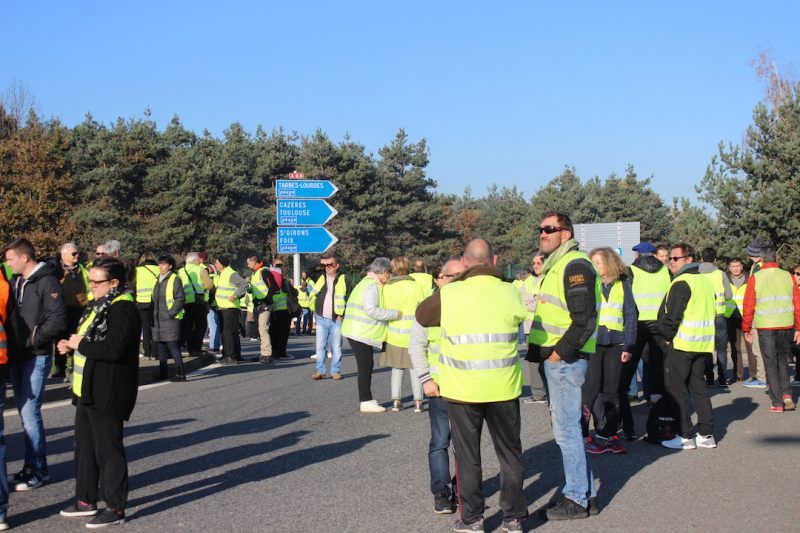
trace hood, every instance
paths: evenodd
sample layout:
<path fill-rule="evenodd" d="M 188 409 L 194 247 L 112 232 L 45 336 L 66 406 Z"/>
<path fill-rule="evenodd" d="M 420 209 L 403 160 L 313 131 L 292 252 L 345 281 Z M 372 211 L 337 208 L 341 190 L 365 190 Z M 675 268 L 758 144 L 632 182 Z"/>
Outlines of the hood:
<path fill-rule="evenodd" d="M 707 262 L 703 262 L 699 264 L 698 271 L 700 273 L 707 273 L 712 272 L 719 269 L 718 268 L 714 263 Z"/>
<path fill-rule="evenodd" d="M 653 255 L 640 255 L 633 263 L 633 265 L 649 273 L 654 273 L 658 272 L 662 268 L 666 268 L 666 266 Z"/>
<path fill-rule="evenodd" d="M 27 279 L 27 283 L 32 283 L 43 277 L 50 275 L 55 276 L 59 279 L 63 277 L 63 270 L 59 265 L 58 272 L 57 271 L 55 265 L 50 262 L 40 262 L 35 269 Z"/>
<path fill-rule="evenodd" d="M 500 270 L 494 266 L 482 265 L 477 265 L 469 268 L 457 276 L 453 281 L 460 281 L 475 276 L 487 275 L 496 277 L 501 280 L 504 280 Z"/>

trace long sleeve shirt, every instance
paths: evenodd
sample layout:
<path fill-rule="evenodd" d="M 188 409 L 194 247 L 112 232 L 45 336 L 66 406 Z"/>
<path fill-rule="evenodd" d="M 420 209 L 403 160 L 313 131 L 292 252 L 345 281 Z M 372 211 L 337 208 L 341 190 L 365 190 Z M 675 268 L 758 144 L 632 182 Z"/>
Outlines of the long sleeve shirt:
<path fill-rule="evenodd" d="M 752 275 L 748 279 L 743 302 L 743 308 L 742 331 L 746 333 L 753 329 L 753 322 L 755 315 L 755 309 L 757 294 L 756 276 Z M 793 283 L 792 295 L 794 312 L 794 325 L 785 327 L 771 328 L 759 328 L 761 329 L 782 330 L 791 329 L 800 330 L 800 289 L 796 283 Z M 762 264 L 760 270 L 764 270 L 772 268 L 780 268 L 777 263 L 771 262 Z"/>

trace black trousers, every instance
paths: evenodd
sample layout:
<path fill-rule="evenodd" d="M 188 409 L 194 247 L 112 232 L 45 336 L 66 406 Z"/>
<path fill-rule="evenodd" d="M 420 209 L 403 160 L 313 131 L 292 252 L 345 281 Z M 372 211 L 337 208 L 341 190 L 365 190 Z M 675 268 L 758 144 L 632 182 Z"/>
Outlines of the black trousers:
<path fill-rule="evenodd" d="M 709 354 L 705 353 L 686 352 L 676 349 L 671 345 L 666 348 L 665 361 L 665 379 L 666 391 L 675 401 L 680 411 L 681 433 L 684 438 L 693 438 L 695 433 L 690 416 L 689 395 L 698 418 L 697 432 L 704 436 L 713 435 L 714 425 L 712 406 L 708 394 L 704 377 L 705 361 Z"/>
<path fill-rule="evenodd" d="M 757 331 L 768 387 L 768 391 L 772 405 L 783 406 L 783 396 L 792 394 L 791 380 L 789 372 L 789 359 L 793 342 L 794 329 L 776 330 L 758 329 Z"/>
<path fill-rule="evenodd" d="M 104 500 L 109 508 L 117 510 L 125 508 L 128 496 L 128 474 L 127 461 L 123 444 L 123 420 L 100 413 L 93 409 L 79 404 L 76 408 L 74 435 L 75 455 L 76 499 L 86 503 L 97 503 L 98 486 L 104 496 Z"/>
<path fill-rule="evenodd" d="M 183 339 L 190 354 L 202 351 L 202 340 L 207 328 L 207 319 L 208 309 L 204 302 L 189 303 L 184 305 L 184 310 L 185 314 L 181 324 Z"/>
<path fill-rule="evenodd" d="M 288 341 L 290 333 L 291 317 L 288 310 L 273 310 L 270 317 L 270 325 L 269 332 L 273 353 L 273 357 L 281 358 L 286 357 Z"/>
<path fill-rule="evenodd" d="M 240 311 L 238 308 L 230 309 L 225 308 L 220 311 L 221 316 L 222 338 L 222 351 L 223 357 L 236 360 L 241 359 L 241 347 L 239 335 L 239 317 Z"/>
<path fill-rule="evenodd" d="M 623 364 L 621 360 L 622 346 L 597 345 L 595 353 L 589 359 L 589 366 L 586 380 L 582 389 L 582 396 L 584 408 L 584 414 L 581 418 L 582 428 L 584 437 L 588 436 L 589 424 L 588 409 L 594 420 L 594 426 L 598 435 L 607 438 L 616 435 L 619 428 L 620 381 Z M 625 393 L 627 397 L 627 387 L 625 387 Z"/>
<path fill-rule="evenodd" d="M 145 308 L 139 307 L 138 309 L 140 316 L 142 327 L 142 343 L 144 355 L 147 357 L 155 357 L 158 353 L 157 347 L 155 347 L 152 337 L 152 328 L 153 316 L 152 307 L 149 306 Z"/>
<path fill-rule="evenodd" d="M 470 525 L 484 516 L 484 498 L 481 491 L 482 481 L 482 469 L 480 449 L 481 435 L 484 421 L 486 421 L 500 467 L 501 486 L 499 503 L 505 519 L 521 519 L 527 516 L 527 505 L 522 491 L 524 470 L 520 434 L 520 409 L 518 399 L 508 401 L 476 404 L 467 404 L 448 401 L 447 408 L 455 454 L 456 485 L 462 522 Z"/>
<path fill-rule="evenodd" d="M 371 381 L 374 365 L 373 346 L 349 338 L 347 339 L 354 354 L 356 361 L 358 377 L 358 385 L 359 401 L 363 402 L 372 400 L 373 398 L 371 391 Z"/>
<path fill-rule="evenodd" d="M 730 317 L 726 318 L 726 326 L 731 357 L 734 377 L 743 376 L 743 369 L 738 369 L 738 360 L 737 337 L 738 330 L 741 329 L 742 318 L 737 308 Z M 743 359 L 742 366 L 744 367 L 748 364 L 743 355 Z"/>
<path fill-rule="evenodd" d="M 630 360 L 622 365 L 619 388 L 619 412 L 624 433 L 634 433 L 634 424 L 628 392 L 631 381 L 636 373 L 639 361 L 643 358 L 645 367 L 643 388 L 647 397 L 651 394 L 664 394 L 664 355 L 662 350 L 663 338 L 659 335 L 652 333 L 648 326 L 649 322 L 639 321 L 637 325 L 637 341 Z"/>

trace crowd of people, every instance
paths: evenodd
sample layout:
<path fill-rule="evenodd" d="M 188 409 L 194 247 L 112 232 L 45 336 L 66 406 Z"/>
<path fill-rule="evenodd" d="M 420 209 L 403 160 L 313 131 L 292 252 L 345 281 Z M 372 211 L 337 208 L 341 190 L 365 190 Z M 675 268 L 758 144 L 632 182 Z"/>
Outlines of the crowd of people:
<path fill-rule="evenodd" d="M 96 247 L 93 260 L 82 264 L 76 244 L 63 244 L 58 257 L 40 260 L 30 242 L 22 237 L 6 245 L 0 285 L 0 378 L 10 381 L 24 428 L 25 460 L 21 471 L 5 475 L 5 445 L 0 424 L 0 529 L 7 527 L 8 491 L 36 490 L 49 480 L 45 436 L 41 413 L 42 397 L 48 375 L 69 381 L 75 406 L 75 499 L 60 515 L 91 518 L 86 527 L 95 528 L 124 523 L 128 478 L 122 427 L 135 408 L 140 358 L 159 359 L 158 379 L 186 382 L 183 355 L 204 355 L 204 341 L 223 365 L 242 362 L 241 337 L 258 340 L 259 363 L 272 364 L 294 359 L 286 350 L 291 333 L 316 335 L 314 380 L 342 379 L 342 341 L 346 337 L 356 361 L 359 411 L 383 414 L 388 409 L 372 395 L 372 376 L 377 352 L 380 364 L 391 368 L 390 411 L 403 411 L 403 378 L 408 375 L 415 413 L 423 413 L 427 396 L 431 432 L 428 454 L 435 513 L 461 513 L 453 529 L 460 532 L 484 531 L 480 440 L 483 423 L 487 424 L 500 466 L 503 531 L 518 532 L 528 513 L 522 490 L 521 402 L 549 406 L 554 438 L 562 453 L 565 484 L 560 499 L 545 512 L 549 520 L 584 518 L 597 513 L 596 488 L 587 454 L 626 454 L 625 442 L 639 439 L 630 404 L 638 399 L 639 382 L 654 422 L 647 427 L 648 439 L 671 449 L 715 448 L 713 410 L 707 389 L 742 382 L 745 387 L 768 390 L 773 414 L 795 409 L 789 363 L 792 353 L 800 373 L 800 264 L 788 272 L 780 268 L 775 249 L 757 239 L 744 250 L 752 266 L 747 274 L 743 257 L 727 260 L 727 271 L 720 270 L 715 249 L 706 247 L 698 256 L 690 244 L 659 245 L 643 242 L 633 248 L 637 258 L 628 267 L 610 247 L 581 252 L 568 214 L 548 211 L 537 229 L 540 241 L 530 267 L 510 283 L 503 278 L 490 244 L 478 238 L 429 274 L 423 260 L 377 257 L 351 289 L 335 254 L 327 252 L 295 288 L 278 259 L 247 258 L 248 275 L 236 271 L 224 254 L 209 260 L 203 252 L 188 252 L 180 265 L 172 255 L 143 252 L 136 261 L 122 259 L 119 242 L 112 240 Z M 451 442 L 458 460 L 452 478 L 448 451 Z M 525 368 L 530 394 L 522 399 Z M 168 359 L 174 359 L 174 376 L 168 376 Z M 98 489 L 107 507 L 98 510 Z"/>

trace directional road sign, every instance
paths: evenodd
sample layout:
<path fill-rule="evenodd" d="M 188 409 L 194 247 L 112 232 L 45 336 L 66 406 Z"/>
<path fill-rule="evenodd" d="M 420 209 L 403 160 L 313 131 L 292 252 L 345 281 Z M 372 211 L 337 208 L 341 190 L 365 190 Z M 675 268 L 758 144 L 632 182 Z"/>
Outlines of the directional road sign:
<path fill-rule="evenodd" d="M 337 214 L 337 210 L 328 204 L 325 200 L 319 199 L 279 199 L 277 202 L 277 222 L 279 226 L 307 226 L 324 225 Z"/>
<path fill-rule="evenodd" d="M 310 253 L 315 254 L 323 253 L 331 246 L 339 240 L 324 227 L 277 227 L 278 247 L 278 254 Z"/>
<path fill-rule="evenodd" d="M 277 180 L 275 190 L 277 199 L 297 199 L 319 198 L 326 199 L 331 197 L 338 191 L 337 187 L 327 180 Z"/>

